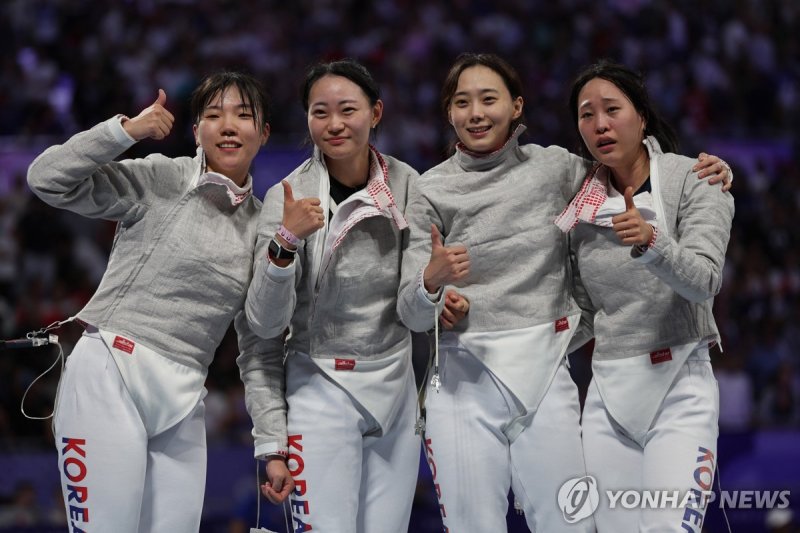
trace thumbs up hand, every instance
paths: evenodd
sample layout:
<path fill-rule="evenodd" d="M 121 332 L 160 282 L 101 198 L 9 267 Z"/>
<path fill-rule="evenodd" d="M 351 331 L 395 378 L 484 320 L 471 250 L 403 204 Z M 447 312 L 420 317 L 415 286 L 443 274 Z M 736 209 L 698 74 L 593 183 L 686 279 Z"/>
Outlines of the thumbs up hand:
<path fill-rule="evenodd" d="M 123 120 L 123 127 L 128 134 L 137 141 L 148 138 L 152 138 L 158 140 L 162 139 L 170 133 L 174 122 L 174 117 L 164 106 L 166 102 L 166 94 L 163 89 L 159 89 L 158 96 L 154 103 L 143 110 L 134 118 Z"/>
<path fill-rule="evenodd" d="M 282 180 L 281 183 L 283 187 L 284 196 L 283 215 L 282 223 L 284 227 L 301 240 L 306 238 L 324 226 L 324 218 L 320 200 L 314 197 L 304 198 L 297 200 L 294 199 L 292 187 L 286 180 Z"/>
<path fill-rule="evenodd" d="M 653 227 L 643 219 L 639 211 L 635 206 L 633 199 L 633 188 L 629 186 L 624 190 L 624 195 L 626 211 L 623 213 L 612 218 L 613 229 L 624 245 L 643 245 L 649 242 L 653 234 Z"/>
<path fill-rule="evenodd" d="M 435 293 L 444 285 L 463 279 L 469 274 L 470 263 L 467 248 L 462 245 L 448 247 L 443 244 L 440 232 L 435 224 L 431 224 L 431 242 L 432 246 L 430 260 L 423 273 L 423 279 L 426 290 L 430 293 Z"/>

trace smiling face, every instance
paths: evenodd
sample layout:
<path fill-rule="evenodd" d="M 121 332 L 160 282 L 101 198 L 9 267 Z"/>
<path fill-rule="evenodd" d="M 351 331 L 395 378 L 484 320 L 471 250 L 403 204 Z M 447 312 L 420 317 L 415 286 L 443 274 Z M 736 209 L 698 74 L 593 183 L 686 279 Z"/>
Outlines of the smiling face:
<path fill-rule="evenodd" d="M 593 78 L 583 86 L 578 95 L 577 103 L 578 129 L 586 146 L 596 160 L 614 169 L 630 167 L 646 152 L 642 142 L 644 137 L 645 121 L 622 90 L 610 81 L 600 78 Z"/>
<path fill-rule="evenodd" d="M 348 165 L 367 154 L 370 133 L 371 129 L 379 123 L 382 115 L 383 103 L 379 100 L 373 105 L 359 85 L 342 76 L 332 75 L 325 75 L 313 83 L 309 92 L 307 120 L 310 134 L 313 142 L 323 153 L 331 170 L 331 166 Z"/>
<path fill-rule="evenodd" d="M 265 144 L 269 136 L 269 125 L 265 123 L 263 128 L 257 128 L 253 118 L 253 109 L 243 98 L 237 87 L 229 87 L 209 100 L 193 129 L 196 142 L 203 150 L 206 156 L 207 170 L 223 174 L 239 186 L 244 185 L 252 162 L 261 146 Z"/>
<path fill-rule="evenodd" d="M 448 108 L 448 117 L 459 139 L 469 151 L 480 153 L 488 153 L 498 149 L 507 141 L 511 133 L 510 129 L 512 122 L 521 116 L 523 105 L 522 97 L 512 98 L 511 93 L 500 75 L 488 67 L 481 65 L 476 65 L 463 70 L 459 76 L 457 86 Z"/>

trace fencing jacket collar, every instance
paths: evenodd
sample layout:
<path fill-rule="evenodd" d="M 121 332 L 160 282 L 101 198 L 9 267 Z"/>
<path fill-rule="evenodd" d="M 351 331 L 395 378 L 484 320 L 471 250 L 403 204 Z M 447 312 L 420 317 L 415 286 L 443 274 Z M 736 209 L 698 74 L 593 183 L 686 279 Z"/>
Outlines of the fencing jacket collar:
<path fill-rule="evenodd" d="M 568 232 L 581 222 L 607 227 L 612 227 L 611 217 L 625 212 L 625 203 L 623 194 L 612 186 L 608 176 L 608 168 L 603 165 L 596 163 L 589 172 L 580 190 L 554 222 L 564 233 Z M 647 148 L 650 160 L 650 176 L 651 192 L 640 193 L 634 196 L 634 204 L 646 221 L 662 230 L 663 224 L 658 224 L 659 219 L 663 220 L 664 209 L 661 204 L 660 185 L 657 159 L 661 151 L 657 141 L 652 137 L 648 137 L 642 141 Z"/>
<path fill-rule="evenodd" d="M 348 233 L 359 221 L 372 216 L 383 216 L 392 220 L 401 231 L 408 227 L 407 221 L 397 206 L 389 186 L 389 176 L 387 164 L 376 148 L 370 144 L 370 166 L 368 182 L 364 190 L 356 192 L 336 208 L 336 213 L 331 220 L 327 219 L 331 210 L 330 181 L 322 152 L 315 146 L 313 160 L 320 165 L 324 173 L 320 176 L 318 193 L 325 218 L 325 229 L 317 233 L 314 244 L 316 248 L 315 256 L 317 260 L 312 266 L 312 272 L 317 286 L 332 254 Z"/>
<path fill-rule="evenodd" d="M 487 170 L 496 166 L 499 162 L 504 160 L 508 152 L 517 148 L 519 136 L 526 130 L 526 126 L 519 124 L 504 145 L 491 153 L 485 154 L 469 151 L 463 143 L 459 142 L 456 145 L 456 158 L 460 167 L 467 171 L 480 171 Z"/>
<path fill-rule="evenodd" d="M 248 174 L 246 181 L 241 188 L 230 179 L 222 174 L 208 170 L 206 157 L 202 147 L 197 146 L 197 157 L 200 161 L 198 171 L 192 182 L 192 188 L 208 183 L 219 185 L 225 187 L 227 194 L 232 206 L 238 206 L 248 198 L 252 192 L 252 176 Z"/>

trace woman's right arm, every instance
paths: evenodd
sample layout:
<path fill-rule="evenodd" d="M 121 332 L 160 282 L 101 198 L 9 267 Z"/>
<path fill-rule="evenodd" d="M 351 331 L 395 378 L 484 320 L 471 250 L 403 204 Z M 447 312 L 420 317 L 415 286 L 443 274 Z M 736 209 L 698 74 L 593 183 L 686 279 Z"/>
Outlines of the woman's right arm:
<path fill-rule="evenodd" d="M 172 115 L 162 107 L 165 96 L 162 92 L 157 101 L 133 119 L 116 116 L 72 137 L 63 144 L 49 147 L 30 164 L 27 177 L 31 190 L 45 202 L 52 206 L 69 210 L 88 217 L 131 222 L 141 217 L 154 196 L 180 185 L 166 182 L 168 175 L 157 176 L 157 170 L 176 163 L 160 154 L 143 159 L 113 161 L 139 140 L 146 137 L 163 138 L 172 127 Z M 123 126 L 123 121 L 135 126 L 130 135 Z"/>
<path fill-rule="evenodd" d="M 290 324 L 297 301 L 296 288 L 302 275 L 303 267 L 303 254 L 299 251 L 287 266 L 279 266 L 270 260 L 268 247 L 281 225 L 283 216 L 284 190 L 282 185 L 279 183 L 269 189 L 265 197 L 259 219 L 255 251 L 253 276 L 249 287 L 245 305 L 245 312 L 251 329 L 260 337 L 268 339 L 280 336 Z"/>
<path fill-rule="evenodd" d="M 733 198 L 729 192 L 722 192 L 698 179 L 696 172 L 689 170 L 684 177 L 677 209 L 677 227 L 672 235 L 657 231 L 644 251 L 633 247 L 631 254 L 634 259 L 643 263 L 654 274 L 686 300 L 697 303 L 705 301 L 717 295 L 722 285 L 722 276 L 734 211 Z"/>
<path fill-rule="evenodd" d="M 431 202 L 420 192 L 419 183 L 427 177 L 423 176 L 417 180 L 413 180 L 409 186 L 409 198 L 405 213 L 409 226 L 409 244 L 402 256 L 401 277 L 398 293 L 397 306 L 398 315 L 403 323 L 412 331 L 423 332 L 433 328 L 444 303 L 440 289 L 436 296 L 428 295 L 424 285 L 424 271 L 431 257 L 432 244 L 431 225 L 436 225 L 438 233 L 443 231 L 444 224 Z"/>

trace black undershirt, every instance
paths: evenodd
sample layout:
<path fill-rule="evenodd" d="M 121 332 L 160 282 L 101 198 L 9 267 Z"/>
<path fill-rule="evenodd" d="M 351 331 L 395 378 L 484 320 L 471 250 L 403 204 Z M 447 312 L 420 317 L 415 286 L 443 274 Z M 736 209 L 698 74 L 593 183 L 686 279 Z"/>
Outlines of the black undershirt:
<path fill-rule="evenodd" d="M 652 189 L 651 184 L 650 177 L 649 175 L 646 179 L 634 193 L 633 196 L 646 192 L 652 193 Z M 624 194 L 624 190 L 620 190 L 617 186 L 616 180 L 611 176 L 612 186 L 621 193 Z"/>
<path fill-rule="evenodd" d="M 634 194 L 634 196 L 639 194 L 641 193 L 648 192 L 652 193 L 652 191 L 650 177 L 648 176 L 647 178 L 639 188 Z"/>
<path fill-rule="evenodd" d="M 350 187 L 339 182 L 333 175 L 329 175 L 330 181 L 330 196 L 338 206 L 339 205 L 352 195 L 362 189 L 366 186 L 366 182 L 358 187 Z M 330 214 L 330 218 L 332 218 L 332 211 Z"/>

